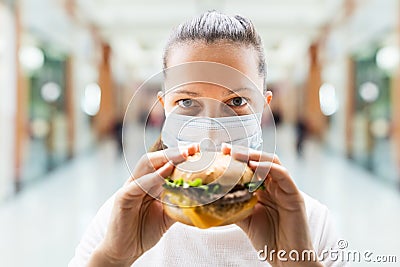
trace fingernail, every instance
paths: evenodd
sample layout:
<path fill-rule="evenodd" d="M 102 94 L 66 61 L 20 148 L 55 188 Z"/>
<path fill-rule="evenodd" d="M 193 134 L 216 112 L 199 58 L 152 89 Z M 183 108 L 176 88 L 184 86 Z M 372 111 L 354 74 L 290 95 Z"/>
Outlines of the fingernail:
<path fill-rule="evenodd" d="M 249 165 L 259 165 L 259 162 L 257 161 L 249 160 Z"/>
<path fill-rule="evenodd" d="M 229 148 L 231 148 L 231 144 L 223 142 L 221 145 L 221 146 Z"/>

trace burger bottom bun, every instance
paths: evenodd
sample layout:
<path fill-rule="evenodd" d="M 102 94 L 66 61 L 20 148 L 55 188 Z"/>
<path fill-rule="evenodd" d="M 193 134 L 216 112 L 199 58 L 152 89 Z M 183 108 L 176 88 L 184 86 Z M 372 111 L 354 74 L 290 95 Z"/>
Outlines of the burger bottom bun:
<path fill-rule="evenodd" d="M 168 204 L 171 192 L 165 191 L 162 197 L 164 210 L 168 216 L 176 221 L 203 229 L 218 226 L 222 226 L 235 223 L 240 221 L 251 215 L 254 207 L 257 202 L 257 198 L 254 194 L 251 199 L 244 202 L 240 202 L 232 204 L 226 204 L 222 207 L 217 201 L 207 204 L 201 206 L 185 207 L 185 205 L 179 205 L 179 203 Z"/>

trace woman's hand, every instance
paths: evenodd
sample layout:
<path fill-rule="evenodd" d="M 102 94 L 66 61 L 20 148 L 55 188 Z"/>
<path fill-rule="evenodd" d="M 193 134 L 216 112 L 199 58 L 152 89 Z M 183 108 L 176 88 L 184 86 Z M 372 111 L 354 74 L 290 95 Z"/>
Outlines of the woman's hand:
<path fill-rule="evenodd" d="M 172 173 L 175 164 L 185 161 L 188 155 L 192 155 L 198 151 L 198 146 L 193 145 L 183 149 L 169 149 L 146 154 L 140 159 L 135 168 L 132 176 L 116 194 L 114 205 L 106 235 L 103 241 L 93 254 L 90 260 L 89 266 L 131 266 L 132 263 L 145 252 L 154 246 L 173 223 L 175 222 L 165 214 L 161 202 L 152 196 L 158 196 L 162 189 L 163 180 Z"/>
<path fill-rule="evenodd" d="M 231 154 L 233 158 L 244 162 L 248 162 L 249 167 L 254 171 L 259 180 L 264 180 L 265 190 L 258 190 L 256 193 L 258 200 L 252 215 L 237 224 L 248 236 L 257 251 L 268 249 L 263 256 L 274 266 L 323 266 L 316 261 L 291 261 L 289 257 L 289 252 L 296 249 L 301 257 L 303 250 L 309 250 L 314 251 L 310 236 L 304 200 L 303 197 L 290 176 L 287 170 L 282 166 L 280 161 L 276 155 L 241 147 L 225 145 L 222 148 L 222 152 L 226 154 Z M 282 256 L 288 261 L 280 261 L 277 256 L 279 250 L 283 250 L 287 253 Z M 270 252 L 274 250 L 274 255 Z"/>

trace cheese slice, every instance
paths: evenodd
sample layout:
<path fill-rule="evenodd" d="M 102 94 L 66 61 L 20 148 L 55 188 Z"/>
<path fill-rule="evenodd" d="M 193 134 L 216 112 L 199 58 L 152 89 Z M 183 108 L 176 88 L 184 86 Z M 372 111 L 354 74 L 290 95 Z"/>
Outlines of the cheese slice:
<path fill-rule="evenodd" d="M 196 208 L 183 208 L 182 210 L 183 214 L 192 220 L 193 225 L 199 228 L 204 229 L 219 225 L 224 222 L 222 221 L 224 220 L 216 219 L 218 218 L 203 213 L 201 214 L 197 212 L 196 213 Z"/>

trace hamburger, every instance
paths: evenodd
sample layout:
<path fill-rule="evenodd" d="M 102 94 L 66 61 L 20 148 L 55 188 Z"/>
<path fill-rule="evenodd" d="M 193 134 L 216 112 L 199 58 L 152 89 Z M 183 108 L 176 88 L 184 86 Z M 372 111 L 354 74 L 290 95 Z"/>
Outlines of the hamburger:
<path fill-rule="evenodd" d="M 202 152 L 189 157 L 186 161 L 176 166 L 172 175 L 165 179 L 164 189 L 161 196 L 165 212 L 173 219 L 182 223 L 204 229 L 209 227 L 220 226 L 231 224 L 250 216 L 257 201 L 254 191 L 259 187 L 260 183 L 252 182 L 254 174 L 252 170 L 248 167 L 247 163 L 235 160 L 231 156 L 216 152 Z"/>

